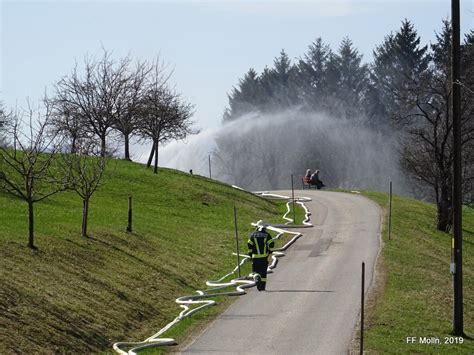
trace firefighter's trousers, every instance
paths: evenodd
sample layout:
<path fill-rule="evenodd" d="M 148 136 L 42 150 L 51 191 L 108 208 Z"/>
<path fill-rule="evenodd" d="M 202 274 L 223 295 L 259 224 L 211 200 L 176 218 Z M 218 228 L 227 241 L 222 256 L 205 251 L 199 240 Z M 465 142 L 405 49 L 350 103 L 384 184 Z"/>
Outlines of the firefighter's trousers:
<path fill-rule="evenodd" d="M 258 258 L 252 259 L 252 271 L 259 276 L 259 280 L 260 279 L 257 283 L 257 289 L 260 291 L 265 290 L 267 275 L 268 261 L 267 257 L 262 257 L 264 258 Z"/>

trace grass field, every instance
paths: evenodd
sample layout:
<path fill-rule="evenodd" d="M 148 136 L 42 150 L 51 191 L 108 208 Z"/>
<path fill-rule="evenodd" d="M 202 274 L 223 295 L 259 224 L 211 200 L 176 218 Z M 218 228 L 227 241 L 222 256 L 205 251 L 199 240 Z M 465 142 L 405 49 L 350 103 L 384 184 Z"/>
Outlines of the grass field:
<path fill-rule="evenodd" d="M 155 175 L 134 163 L 118 161 L 110 164 L 104 186 L 91 199 L 90 238 L 80 238 L 81 202 L 78 196 L 70 192 L 59 194 L 36 205 L 36 252 L 27 248 L 27 208 L 24 202 L 0 194 L 0 353 L 84 353 L 111 352 L 111 344 L 116 341 L 143 340 L 160 329 L 180 312 L 174 298 L 205 288 L 205 280 L 219 278 L 235 266 L 233 206 L 237 207 L 241 251 L 245 252 L 247 238 L 252 229 L 250 223 L 259 219 L 279 223 L 286 208 L 283 202 L 272 202 L 204 178 L 164 169 Z M 456 344 L 461 339 L 449 337 L 452 327 L 452 278 L 449 272 L 451 236 L 435 230 L 435 208 L 430 204 L 395 196 L 393 202 L 392 240 L 388 241 L 385 228 L 381 264 L 384 270 L 383 285 L 373 303 L 374 309 L 366 319 L 365 350 L 369 353 L 407 353 L 474 354 L 474 340 L 465 336 L 463 344 Z M 465 208 L 463 221 L 464 323 L 466 336 L 474 336 L 474 242 L 474 210 Z M 196 330 L 226 308 L 234 298 L 217 297 L 218 306 L 207 308 L 181 323 L 166 334 L 182 342 L 190 331 Z M 134 200 L 134 233 L 126 233 L 127 198 L 130 193 Z M 389 199 L 386 194 L 367 192 L 365 195 L 387 208 Z M 419 344 L 420 337 L 439 339 L 440 345 Z M 296 209 L 297 223 L 303 219 L 303 210 Z M 407 343 L 407 337 L 415 337 L 415 343 Z M 242 273 L 250 271 L 247 264 Z M 444 344 L 446 339 L 454 344 Z"/>
<path fill-rule="evenodd" d="M 471 337 L 462 339 L 451 336 L 452 322 L 453 286 L 449 268 L 450 260 L 451 235 L 437 231 L 435 227 L 436 208 L 432 205 L 411 199 L 394 196 L 392 207 L 392 234 L 389 242 L 387 227 L 384 232 L 384 247 L 382 253 L 382 262 L 385 275 L 385 292 L 375 302 L 375 311 L 367 321 L 365 340 L 365 350 L 369 353 L 391 354 L 426 353 L 451 354 L 474 354 L 474 342 Z M 463 212 L 463 268 L 464 290 L 464 328 L 467 336 L 474 337 L 474 209 L 465 208 Z M 378 203 L 384 208 L 388 209 L 388 198 L 386 194 L 376 193 L 363 193 Z M 439 339 L 440 344 L 420 343 L 420 337 L 430 339 Z M 407 337 L 416 337 L 414 341 Z"/>
<path fill-rule="evenodd" d="M 0 194 L 1 221 L 0 226 L 0 353 L 84 353 L 110 351 L 111 344 L 117 341 L 143 340 L 171 321 L 180 312 L 174 298 L 205 288 L 205 280 L 215 279 L 232 270 L 235 260 L 233 206 L 237 207 L 241 250 L 245 251 L 247 238 L 252 229 L 250 223 L 260 219 L 281 223 L 281 215 L 285 208 L 283 202 L 270 202 L 253 195 L 207 179 L 162 168 L 156 176 L 139 164 L 121 161 L 110 162 L 104 185 L 91 199 L 89 225 L 90 238 L 80 238 L 82 201 L 72 192 L 62 193 L 35 205 L 36 252 L 27 248 L 27 205 L 22 201 Z M 193 316 L 193 320 L 184 322 L 170 333 L 179 341 L 186 331 L 213 316 L 229 304 L 230 300 L 222 298 L 219 304 Z M 130 193 L 133 197 L 133 233 L 126 233 L 127 217 L 127 198 Z"/>

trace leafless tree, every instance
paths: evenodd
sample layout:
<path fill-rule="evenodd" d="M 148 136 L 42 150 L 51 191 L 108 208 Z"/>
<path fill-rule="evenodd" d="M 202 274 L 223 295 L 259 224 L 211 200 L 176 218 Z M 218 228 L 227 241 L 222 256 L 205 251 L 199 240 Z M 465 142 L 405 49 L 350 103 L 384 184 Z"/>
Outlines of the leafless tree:
<path fill-rule="evenodd" d="M 68 178 L 68 184 L 69 188 L 75 191 L 82 199 L 83 203 L 82 226 L 81 230 L 83 238 L 87 236 L 89 205 L 91 197 L 103 182 L 103 176 L 106 166 L 106 157 L 101 156 L 99 148 L 94 143 L 89 140 L 84 140 L 79 142 L 76 152 L 72 154 L 63 154 L 62 159 L 63 172 Z"/>
<path fill-rule="evenodd" d="M 153 144 L 147 166 L 149 167 L 154 156 L 154 173 L 158 172 L 158 155 L 159 145 L 175 139 L 183 139 L 189 134 L 193 133 L 191 129 L 193 112 L 194 106 L 186 101 L 178 94 L 169 88 L 163 76 L 162 67 L 157 63 L 154 67 L 153 76 L 151 81 L 141 103 L 141 119 L 139 127 L 139 131 L 142 138 L 146 140 L 151 140 Z"/>
<path fill-rule="evenodd" d="M 395 118 L 406 134 L 403 143 L 402 164 L 410 174 L 432 188 L 437 206 L 437 229 L 444 231 L 449 231 L 452 221 L 453 152 L 453 122 L 451 105 L 452 95 L 452 83 L 449 68 L 450 29 L 446 23 L 443 34 L 438 35 L 438 43 L 432 45 L 434 54 L 433 64 L 423 73 L 412 79 L 412 85 L 400 95 L 402 106 Z M 468 95 L 463 95 L 461 106 L 461 130 L 463 170 L 463 194 L 465 198 L 472 197 L 472 192 L 474 180 L 474 99 Z"/>
<path fill-rule="evenodd" d="M 6 146 L 7 144 L 7 129 L 8 125 L 11 115 L 9 115 L 1 102 L 0 103 L 0 146 Z"/>
<path fill-rule="evenodd" d="M 128 80 L 127 72 L 130 64 L 130 58 L 126 57 L 116 62 L 111 58 L 111 53 L 105 50 L 101 60 L 92 59 L 86 57 L 84 61 L 84 74 L 80 76 L 77 64 L 70 75 L 64 77 L 55 84 L 56 91 L 54 99 L 58 106 L 64 108 L 64 117 L 73 112 L 74 119 L 78 119 L 84 125 L 84 129 L 89 133 L 98 137 L 100 141 L 100 151 L 102 156 L 106 156 L 106 140 L 109 133 L 117 119 L 117 109 L 122 106 L 118 103 L 123 97 L 122 93 L 127 86 Z"/>
<path fill-rule="evenodd" d="M 4 128 L 6 121 L 6 113 L 2 102 L 0 102 L 0 127 Z"/>
<path fill-rule="evenodd" d="M 122 72 L 123 78 L 122 80 L 126 83 L 118 94 L 116 105 L 115 116 L 113 127 L 123 135 L 124 143 L 124 157 L 126 160 L 130 160 L 130 138 L 134 133 L 137 130 L 141 116 L 140 115 L 140 104 L 146 89 L 147 77 L 153 69 L 147 62 L 138 62 L 134 70 L 132 71 Z"/>
<path fill-rule="evenodd" d="M 0 189 L 28 203 L 28 228 L 29 232 L 28 247 L 34 249 L 34 204 L 58 192 L 67 189 L 65 181 L 53 173 L 52 169 L 55 164 L 61 143 L 56 134 L 50 134 L 49 130 L 51 121 L 51 107 L 46 104 L 44 110 L 37 108 L 33 109 L 30 104 L 25 113 L 12 112 L 11 123 L 7 130 L 11 144 L 7 147 L 0 147 Z M 23 120 L 24 116 L 28 119 L 26 128 Z"/>
<path fill-rule="evenodd" d="M 88 134 L 85 128 L 86 122 L 73 105 L 70 105 L 66 102 L 54 99 L 49 99 L 50 102 L 53 108 L 52 115 L 52 126 L 56 133 L 65 138 L 69 146 L 68 152 L 72 154 L 76 153 L 77 149 L 78 141 L 86 138 L 91 134 Z"/>

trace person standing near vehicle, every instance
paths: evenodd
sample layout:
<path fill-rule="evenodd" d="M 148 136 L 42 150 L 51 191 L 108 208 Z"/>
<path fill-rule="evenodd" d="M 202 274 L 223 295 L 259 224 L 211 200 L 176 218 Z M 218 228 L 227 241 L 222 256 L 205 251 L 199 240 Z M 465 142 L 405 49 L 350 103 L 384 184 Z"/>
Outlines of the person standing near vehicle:
<path fill-rule="evenodd" d="M 254 277 L 258 291 L 264 291 L 266 286 L 268 262 L 268 256 L 272 253 L 274 246 L 274 242 L 271 236 L 267 231 L 265 226 L 260 226 L 250 235 L 248 242 L 248 253 L 252 261 L 252 270 L 254 274 Z"/>

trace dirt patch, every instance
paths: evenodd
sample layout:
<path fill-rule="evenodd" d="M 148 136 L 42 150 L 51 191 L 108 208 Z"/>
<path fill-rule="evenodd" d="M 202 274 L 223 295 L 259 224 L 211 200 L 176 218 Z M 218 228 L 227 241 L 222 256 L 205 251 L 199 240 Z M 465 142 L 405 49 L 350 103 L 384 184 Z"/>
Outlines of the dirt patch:
<path fill-rule="evenodd" d="M 213 195 L 207 193 L 203 193 L 199 195 L 199 200 L 203 203 L 201 204 L 207 205 L 214 204 L 217 202 L 217 198 Z"/>

